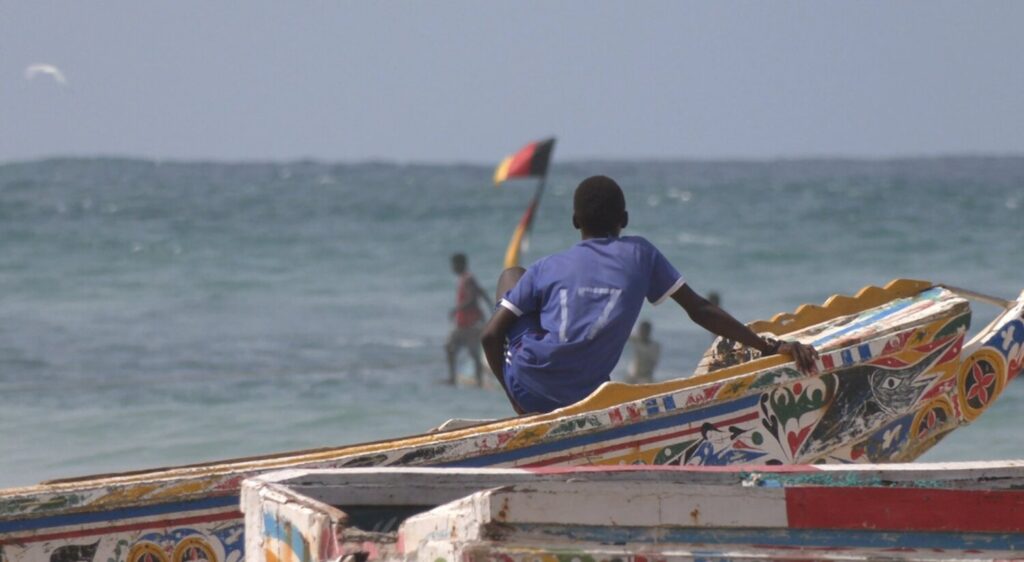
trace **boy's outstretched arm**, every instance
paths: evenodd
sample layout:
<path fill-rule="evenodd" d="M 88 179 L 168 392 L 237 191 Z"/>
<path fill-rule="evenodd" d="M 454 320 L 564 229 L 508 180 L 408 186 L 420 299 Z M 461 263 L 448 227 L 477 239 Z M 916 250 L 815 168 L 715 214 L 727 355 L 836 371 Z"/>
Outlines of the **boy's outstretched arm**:
<path fill-rule="evenodd" d="M 509 329 L 517 318 L 511 311 L 503 307 L 499 307 L 485 327 L 481 336 L 481 343 L 485 353 L 485 357 L 492 372 L 505 392 L 513 408 L 518 415 L 524 413 L 514 400 L 505 384 L 504 378 L 505 352 L 504 348 L 506 335 Z"/>
<path fill-rule="evenodd" d="M 795 342 L 782 342 L 777 348 L 719 307 L 711 303 L 695 292 L 686 283 L 671 296 L 687 313 L 693 321 L 714 334 L 736 341 L 760 351 L 764 355 L 778 353 L 790 356 L 796 363 L 799 370 L 806 374 L 813 373 L 816 368 L 814 361 L 818 356 L 817 351 L 811 346 Z"/>

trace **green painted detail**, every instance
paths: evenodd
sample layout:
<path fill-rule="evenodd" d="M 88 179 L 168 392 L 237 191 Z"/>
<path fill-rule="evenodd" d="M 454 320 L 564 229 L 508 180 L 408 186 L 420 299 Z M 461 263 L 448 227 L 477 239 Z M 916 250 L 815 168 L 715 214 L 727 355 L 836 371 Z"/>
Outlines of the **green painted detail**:
<path fill-rule="evenodd" d="M 603 427 L 596 414 L 592 414 L 559 423 L 556 427 L 549 432 L 547 436 L 553 436 L 568 433 L 572 433 L 576 431 L 590 427 L 595 428 Z"/>
<path fill-rule="evenodd" d="M 30 513 L 35 514 L 41 512 L 65 509 L 82 504 L 83 499 L 80 495 L 72 494 L 54 496 L 41 501 L 38 497 L 15 498 L 3 501 L 0 501 L 0 514 L 19 514 Z"/>
<path fill-rule="evenodd" d="M 124 539 L 120 539 L 117 543 L 111 557 L 108 557 L 107 562 L 125 562 L 125 558 L 127 554 L 127 549 L 129 545 L 128 541 Z M 122 550 L 126 551 L 122 555 Z"/>
<path fill-rule="evenodd" d="M 797 382 L 771 392 L 769 400 L 770 408 L 783 427 L 788 420 L 798 419 L 805 414 L 818 410 L 830 403 L 835 395 L 837 380 L 835 376 L 828 375 L 817 378 L 824 384 L 824 389 L 813 379 L 804 383 L 798 396 L 794 391 L 795 386 L 802 383 Z"/>
<path fill-rule="evenodd" d="M 759 487 L 779 487 L 812 485 L 817 486 L 844 487 L 869 487 L 884 486 L 883 482 L 876 477 L 864 477 L 852 472 L 817 472 L 796 474 L 784 473 L 741 472 L 740 476 L 745 481 L 755 481 Z"/>
<path fill-rule="evenodd" d="M 795 369 L 787 367 L 784 367 L 779 369 L 767 372 L 761 375 L 755 382 L 750 385 L 749 390 L 757 390 L 773 386 L 786 381 L 802 378 L 804 376 Z"/>
<path fill-rule="evenodd" d="M 764 439 L 760 432 L 756 431 L 752 433 L 751 438 L 752 442 L 756 445 L 761 445 L 764 441 Z"/>
<path fill-rule="evenodd" d="M 965 332 L 970 328 L 971 314 L 969 311 L 950 321 L 938 331 L 934 339 L 936 340 L 940 340 L 948 336 L 954 335 L 961 331 Z"/>
<path fill-rule="evenodd" d="M 955 488 L 953 481 L 931 480 L 917 480 L 913 482 L 904 484 L 902 486 L 920 488 Z"/>
<path fill-rule="evenodd" d="M 662 448 L 655 457 L 653 464 L 658 465 L 664 465 L 683 454 L 685 450 L 692 446 L 697 440 L 690 440 Z"/>
<path fill-rule="evenodd" d="M 896 483 L 883 479 L 876 475 L 864 475 L 853 471 L 843 472 L 823 471 L 819 472 L 792 474 L 794 473 L 776 473 L 740 472 L 741 480 L 757 482 L 758 487 L 817 486 L 840 487 L 890 487 L 913 488 L 950 488 L 955 487 L 954 481 L 932 480 L 925 480 L 903 481 Z"/>

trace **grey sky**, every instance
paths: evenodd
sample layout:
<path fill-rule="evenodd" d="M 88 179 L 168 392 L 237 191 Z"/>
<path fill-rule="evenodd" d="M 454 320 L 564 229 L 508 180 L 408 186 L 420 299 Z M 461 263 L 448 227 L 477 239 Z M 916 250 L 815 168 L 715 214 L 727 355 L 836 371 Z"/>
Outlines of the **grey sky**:
<path fill-rule="evenodd" d="M 557 158 L 763 158 L 814 155 L 878 156 L 1024 152 L 1024 74 L 1021 63 L 1024 3 L 992 2 L 524 2 L 435 1 L 431 2 L 52 2 L 35 0 L 0 3 L 0 162 L 53 155 L 123 155 L 181 159 L 250 160 L 309 158 L 350 161 L 374 158 L 403 161 L 492 163 L 529 140 L 555 133 L 560 138 Z M 25 68 L 34 63 L 56 64 L 68 79 L 64 86 L 44 75 L 27 80 Z"/>

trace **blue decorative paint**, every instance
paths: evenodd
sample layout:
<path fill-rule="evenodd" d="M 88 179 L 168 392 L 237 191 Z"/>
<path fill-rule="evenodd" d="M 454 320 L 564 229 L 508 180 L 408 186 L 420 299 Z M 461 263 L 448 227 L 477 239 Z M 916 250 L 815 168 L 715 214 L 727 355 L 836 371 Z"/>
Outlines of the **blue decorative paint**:
<path fill-rule="evenodd" d="M 847 326 L 841 330 L 822 337 L 812 342 L 815 347 L 846 334 L 871 324 L 905 309 L 912 304 L 924 300 L 935 300 L 941 293 L 941 288 L 936 287 L 923 292 L 919 294 L 914 298 L 902 299 L 883 309 L 878 311 Z"/>
<path fill-rule="evenodd" d="M 862 344 L 857 348 L 859 353 L 861 361 L 866 361 L 871 359 L 871 352 L 869 344 Z"/>
<path fill-rule="evenodd" d="M 647 415 L 656 415 L 659 411 L 658 403 L 656 398 L 649 398 L 644 401 L 644 405 L 646 409 Z"/>
<path fill-rule="evenodd" d="M 705 421 L 735 413 L 755 406 L 760 400 L 759 393 L 749 396 L 699 409 L 681 411 L 677 414 L 610 428 L 606 430 L 506 451 L 438 464 L 443 467 L 482 467 L 510 463 L 521 459 L 565 450 L 674 427 L 681 427 L 693 422 Z"/>
<path fill-rule="evenodd" d="M 864 440 L 864 450 L 871 462 L 887 462 L 897 453 L 902 450 L 909 438 L 911 423 L 916 414 L 911 413 L 903 416 L 875 431 L 868 439 Z"/>
<path fill-rule="evenodd" d="M 850 366 L 854 364 L 854 360 L 852 354 L 852 352 L 848 349 L 844 349 L 846 350 L 842 350 L 840 354 L 843 366 Z"/>
<path fill-rule="evenodd" d="M 190 501 L 167 503 L 110 510 L 68 514 L 39 518 L 25 518 L 8 521 L 0 521 L 0 533 L 7 533 L 86 524 L 107 522 L 112 524 L 116 521 L 158 515 L 165 515 L 177 513 L 194 515 L 195 511 L 227 507 L 238 508 L 239 495 L 211 497 Z"/>
<path fill-rule="evenodd" d="M 264 537 L 272 538 L 288 545 L 298 561 L 306 561 L 310 560 L 309 550 L 306 542 L 301 533 L 294 530 L 294 525 L 286 520 L 282 524 L 276 517 L 269 513 L 263 512 Z"/>
<path fill-rule="evenodd" d="M 231 521 L 232 524 L 220 527 L 213 532 L 214 536 L 220 541 L 225 550 L 225 560 L 232 560 L 231 554 L 235 552 L 239 553 L 237 560 L 244 560 L 244 520 Z"/>
<path fill-rule="evenodd" d="M 1018 320 L 1014 320 L 995 333 L 985 344 L 994 348 L 1002 354 L 1005 358 L 1008 352 L 1015 343 L 1024 343 L 1024 323 Z"/>
<path fill-rule="evenodd" d="M 676 406 L 674 399 L 671 395 L 665 395 L 662 400 L 664 407 L 666 411 L 675 410 Z"/>
<path fill-rule="evenodd" d="M 1024 548 L 1024 534 L 1014 533 L 889 532 L 857 530 L 780 529 L 719 528 L 594 526 L 537 524 L 511 524 L 515 531 L 530 535 L 536 532 L 550 538 L 561 537 L 577 541 L 589 541 L 610 544 L 637 543 L 672 543 L 701 545 L 704 549 L 711 545 L 750 545 L 756 547 L 785 547 L 887 549 L 924 549 L 1002 551 L 1018 551 Z"/>

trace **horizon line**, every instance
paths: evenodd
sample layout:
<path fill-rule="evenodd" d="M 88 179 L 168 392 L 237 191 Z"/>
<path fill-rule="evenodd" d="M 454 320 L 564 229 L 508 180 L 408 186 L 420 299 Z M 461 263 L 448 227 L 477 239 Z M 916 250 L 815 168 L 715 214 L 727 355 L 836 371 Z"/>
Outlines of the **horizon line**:
<path fill-rule="evenodd" d="M 778 156 L 739 156 L 717 157 L 689 156 L 668 157 L 664 156 L 632 157 L 588 156 L 553 160 L 559 164 L 576 165 L 594 163 L 642 163 L 651 164 L 680 163 L 763 164 L 795 162 L 883 162 L 967 159 L 979 160 L 988 159 L 1024 159 L 1024 152 L 1007 152 L 964 151 L 932 154 L 876 155 L 864 155 L 818 154 Z M 57 154 L 16 159 L 0 159 L 0 166 L 32 164 L 59 161 L 89 161 L 114 160 L 173 165 L 194 164 L 237 165 L 293 165 L 297 164 L 344 165 L 443 166 L 494 167 L 500 160 L 499 156 L 492 162 L 462 160 L 437 161 L 417 160 L 403 160 L 395 158 L 371 157 L 356 159 L 332 159 L 319 157 L 257 158 L 245 159 L 194 157 L 157 157 L 141 155 L 115 154 L 82 155 L 66 154 Z"/>

